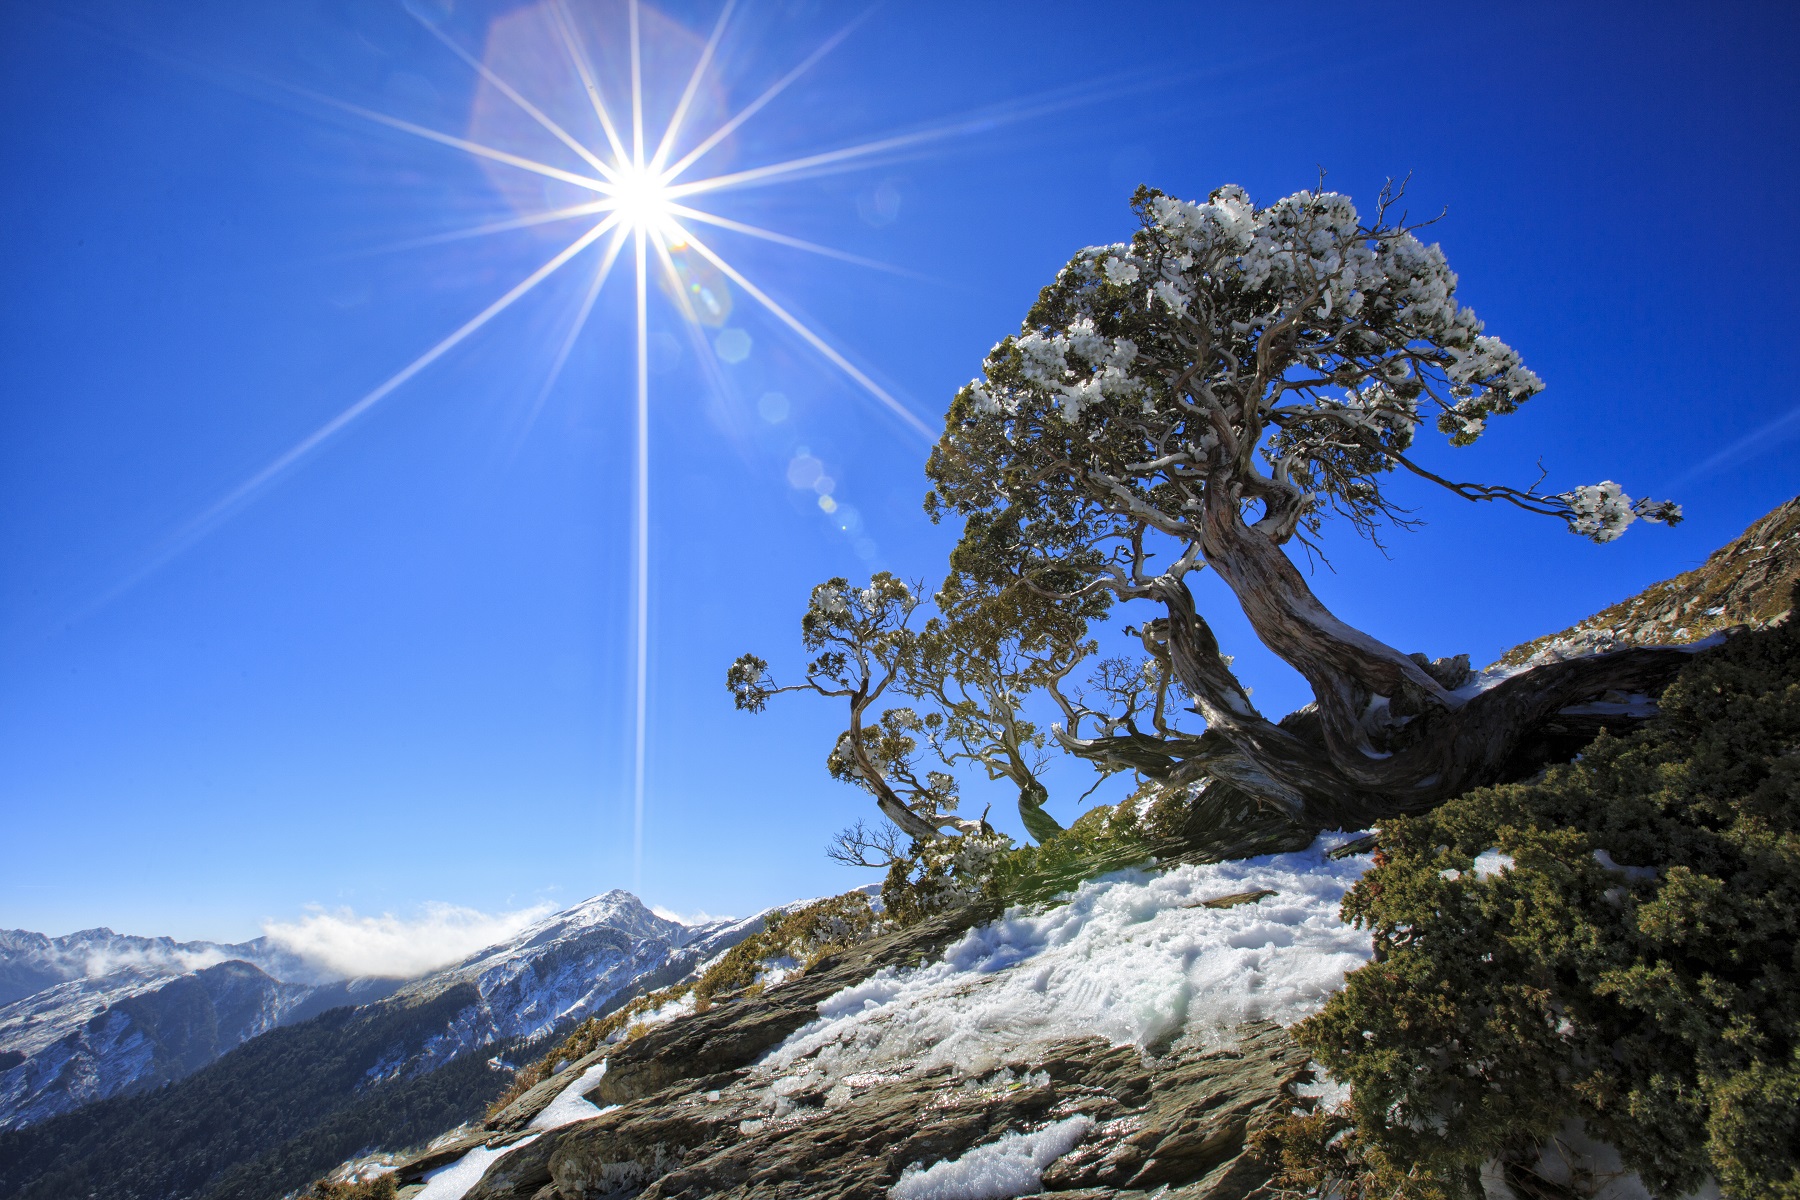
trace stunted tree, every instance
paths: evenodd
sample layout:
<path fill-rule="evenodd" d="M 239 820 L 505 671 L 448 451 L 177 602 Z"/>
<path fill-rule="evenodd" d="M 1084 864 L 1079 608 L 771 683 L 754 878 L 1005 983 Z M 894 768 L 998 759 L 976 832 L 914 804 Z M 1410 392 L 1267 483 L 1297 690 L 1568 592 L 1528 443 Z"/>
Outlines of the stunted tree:
<path fill-rule="evenodd" d="M 832 775 L 870 791 L 882 813 L 910 838 L 929 838 L 969 824 L 952 814 L 958 803 L 956 780 L 945 772 L 918 772 L 920 719 L 913 709 L 898 705 L 871 719 L 871 710 L 885 695 L 903 696 L 902 676 L 916 655 L 919 634 L 911 622 L 922 600 L 919 590 L 886 573 L 879 573 L 866 588 L 854 588 L 843 577 L 815 586 L 802 621 L 802 644 L 815 655 L 798 683 L 778 684 L 765 661 L 752 653 L 741 656 L 728 668 L 727 683 L 740 710 L 760 713 L 774 694 L 807 691 L 847 702 L 848 727 L 835 743 L 826 763 Z"/>
<path fill-rule="evenodd" d="M 1634 520 L 1679 521 L 1674 504 L 1630 499 L 1611 481 L 1560 492 L 1450 480 L 1410 455 L 1422 423 L 1463 447 L 1542 389 L 1541 381 L 1456 298 L 1456 280 L 1441 251 L 1391 214 L 1396 196 L 1385 190 L 1369 221 L 1346 197 L 1315 189 L 1258 209 L 1241 188 L 1224 187 L 1200 204 L 1141 188 L 1132 203 L 1141 225 L 1130 243 L 1082 250 L 1041 294 L 1019 333 L 992 349 L 981 376 L 957 394 L 928 465 L 930 514 L 965 520 L 952 571 L 991 597 L 1035 596 L 1011 636 L 1033 645 L 1046 612 L 1094 614 L 1117 602 L 1147 602 L 1159 614 L 1142 624 L 1151 691 L 1113 672 L 1111 713 L 1065 699 L 1064 748 L 1103 765 L 1179 781 L 1220 780 L 1304 823 L 1358 825 L 1391 813 L 1418 810 L 1497 776 L 1525 737 L 1559 711 L 1611 690 L 1630 692 L 1659 686 L 1683 659 L 1677 650 L 1638 649 L 1558 662 L 1477 687 L 1464 660 L 1427 662 L 1348 625 L 1322 605 L 1289 555 L 1290 542 L 1314 547 L 1334 518 L 1366 537 L 1404 516 L 1389 493 L 1394 471 L 1409 473 L 1470 501 L 1497 501 L 1555 519 L 1596 542 L 1614 539 Z M 1278 723 L 1258 712 L 1196 605 L 1187 577 L 1209 567 L 1228 585 L 1260 639 L 1310 683 L 1316 704 Z M 1206 724 L 1202 734 L 1172 728 L 1164 670 Z M 1080 736 L 1083 717 L 1096 720 L 1095 736 Z"/>
<path fill-rule="evenodd" d="M 968 593 L 953 577 L 935 598 L 940 614 L 921 621 L 922 589 L 882 571 L 863 589 L 839 577 L 815 587 L 802 622 L 802 643 L 816 654 L 798 683 L 779 684 L 764 659 L 749 653 L 734 661 L 726 678 L 738 708 L 759 713 L 772 695 L 807 691 L 845 703 L 849 722 L 827 757 L 831 775 L 872 793 L 882 813 L 909 838 L 930 840 L 945 831 L 980 832 L 986 822 L 955 816 L 961 796 L 954 770 L 974 770 L 1012 786 L 1026 831 L 1041 842 L 1062 830 L 1043 807 L 1050 796 L 1039 775 L 1050 753 L 1046 731 L 1025 714 L 1029 695 L 1052 684 L 1095 648 L 1083 635 L 1092 606 L 1051 605 L 1033 594 Z M 832 856 L 862 865 L 883 866 L 898 856 L 898 841 L 859 823 L 841 835 Z M 903 702 L 875 714 L 876 704 L 884 699 Z M 928 755 L 945 770 L 921 768 Z"/>

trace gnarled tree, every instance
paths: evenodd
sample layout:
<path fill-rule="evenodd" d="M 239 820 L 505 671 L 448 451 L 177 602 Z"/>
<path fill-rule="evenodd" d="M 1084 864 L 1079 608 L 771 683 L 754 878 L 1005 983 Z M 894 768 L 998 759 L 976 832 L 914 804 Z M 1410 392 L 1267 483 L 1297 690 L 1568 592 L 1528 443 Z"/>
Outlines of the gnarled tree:
<path fill-rule="evenodd" d="M 1149 601 L 1162 611 L 1141 630 L 1154 662 L 1163 662 L 1208 726 L 1198 737 L 1111 719 L 1090 739 L 1064 729 L 1064 747 L 1095 761 L 1176 780 L 1222 780 L 1305 823 L 1357 825 L 1394 812 L 1419 810 L 1497 776 L 1522 739 L 1557 712 L 1607 691 L 1655 688 L 1684 660 L 1680 651 L 1639 649 L 1550 664 L 1483 686 L 1467 679 L 1466 662 L 1426 662 L 1345 624 L 1319 601 L 1283 547 L 1314 540 L 1333 516 L 1368 536 L 1401 514 L 1386 492 L 1391 472 L 1407 471 L 1470 501 L 1498 501 L 1563 521 L 1576 533 L 1607 542 L 1634 520 L 1679 521 L 1674 504 L 1632 500 L 1611 482 L 1558 492 L 1449 480 L 1409 456 L 1422 421 L 1460 447 L 1542 389 L 1540 381 L 1455 298 L 1456 280 L 1441 251 L 1389 216 L 1395 196 L 1385 190 L 1372 220 L 1363 221 L 1347 197 L 1314 189 L 1257 209 L 1241 189 L 1225 186 L 1200 205 L 1141 188 L 1132 201 L 1141 225 L 1131 242 L 1079 252 L 1031 308 L 1021 333 L 994 347 L 979 378 L 956 395 L 929 465 L 928 512 L 966 520 L 952 570 L 997 597 L 1020 592 L 1089 612 L 1119 601 Z M 1186 576 L 1210 566 L 1230 588 L 1260 639 L 1310 683 L 1316 706 L 1279 723 L 1257 711 L 1196 606 Z"/>
<path fill-rule="evenodd" d="M 815 587 L 802 622 L 803 643 L 817 654 L 798 683 L 779 684 L 763 658 L 747 653 L 733 663 L 726 677 L 738 708 L 757 713 L 779 693 L 808 691 L 847 703 L 849 723 L 827 756 L 831 775 L 871 792 L 883 814 L 909 838 L 930 840 L 945 830 L 981 832 L 986 822 L 954 816 L 960 797 L 954 770 L 975 770 L 1014 787 L 1022 824 L 1040 842 L 1062 830 L 1043 808 L 1050 795 L 1039 777 L 1049 751 L 1044 730 L 1025 714 L 1029 695 L 1056 682 L 1095 648 L 1083 635 L 1094 605 L 1049 604 L 1030 592 L 1000 594 L 968 588 L 954 576 L 934 598 L 940 613 L 921 622 L 922 590 L 881 571 L 862 589 L 836 578 Z M 831 856 L 871 867 L 896 857 L 897 842 L 859 824 L 841 835 Z M 920 769 L 928 750 L 945 770 Z M 882 699 L 904 702 L 872 715 Z"/>

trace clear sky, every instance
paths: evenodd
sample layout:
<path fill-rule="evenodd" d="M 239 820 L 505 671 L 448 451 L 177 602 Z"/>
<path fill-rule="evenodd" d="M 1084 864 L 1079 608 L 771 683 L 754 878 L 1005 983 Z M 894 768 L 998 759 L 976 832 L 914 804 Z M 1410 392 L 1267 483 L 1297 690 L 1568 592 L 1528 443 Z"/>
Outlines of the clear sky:
<path fill-rule="evenodd" d="M 641 869 L 632 846 L 634 313 L 629 249 L 546 392 L 605 239 L 261 485 L 242 487 L 516 285 L 593 224 L 592 217 L 447 240 L 440 236 L 580 202 L 581 189 L 356 114 L 345 104 L 577 172 L 588 169 L 431 32 L 435 28 L 589 146 L 603 138 L 554 38 L 550 2 L 302 0 L 279 4 L 70 0 L 0 6 L 0 926 L 239 939 L 318 907 L 407 918 L 435 902 L 497 914 L 623 886 L 678 912 L 736 913 L 869 880 L 823 859 L 829 835 L 872 807 L 822 768 L 842 714 L 798 697 L 755 719 L 732 711 L 722 674 L 745 649 L 792 668 L 807 589 L 827 576 L 885 569 L 935 582 L 952 535 L 922 517 L 924 437 L 733 282 L 691 269 L 724 311 L 695 327 L 653 283 L 648 295 L 651 498 L 648 741 Z M 1594 547 L 1539 519 L 1402 488 L 1429 523 L 1381 553 L 1347 540 L 1314 585 L 1342 616 L 1403 647 L 1482 660 L 1686 567 L 1800 487 L 1800 419 L 1791 376 L 1797 244 L 1783 224 L 1797 188 L 1796 9 L 1787 5 L 1008 4 L 909 0 L 880 7 L 695 166 L 699 178 L 911 133 L 942 132 L 817 173 L 709 196 L 709 211 L 896 267 L 884 271 L 705 225 L 707 244 L 928 427 L 1073 250 L 1130 235 L 1129 192 L 1142 181 L 1191 199 L 1234 181 L 1264 204 L 1317 178 L 1367 204 L 1388 175 L 1410 175 L 1412 213 L 1433 214 L 1465 300 L 1546 380 L 1547 391 L 1469 450 L 1423 453 L 1453 475 L 1566 486 L 1605 478 L 1686 504 L 1688 523 Z M 694 102 L 689 147 L 809 57 L 863 10 L 848 5 L 741 0 Z M 642 16 L 653 137 L 720 13 L 718 0 L 678 0 Z M 604 91 L 626 96 L 624 4 L 569 0 Z M 1268 711 L 1306 698 L 1228 613 L 1217 624 Z M 1087 780 L 1071 773 L 1049 809 L 1066 823 Z M 808 480 L 833 479 L 831 515 Z"/>

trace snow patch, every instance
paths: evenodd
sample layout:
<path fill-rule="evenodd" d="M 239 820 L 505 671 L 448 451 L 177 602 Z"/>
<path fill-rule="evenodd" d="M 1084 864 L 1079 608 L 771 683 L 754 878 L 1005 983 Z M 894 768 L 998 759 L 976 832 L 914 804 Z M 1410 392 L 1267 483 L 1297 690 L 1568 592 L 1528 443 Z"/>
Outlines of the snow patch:
<path fill-rule="evenodd" d="M 1290 1091 L 1296 1096 L 1313 1102 L 1313 1108 L 1319 1111 L 1330 1111 L 1338 1109 L 1349 1103 L 1352 1095 L 1351 1086 L 1332 1077 L 1324 1067 L 1316 1062 L 1309 1062 L 1309 1068 L 1313 1078 L 1312 1082 L 1290 1085 Z"/>
<path fill-rule="evenodd" d="M 529 1122 L 528 1129 L 547 1131 L 596 1116 L 617 1106 L 602 1109 L 586 1099 L 585 1094 L 593 1088 L 606 1073 L 607 1059 L 583 1071 L 579 1077 L 566 1087 L 542 1110 Z"/>
<path fill-rule="evenodd" d="M 1081 1141 L 1093 1124 L 1090 1118 L 1079 1114 L 1031 1133 L 1008 1132 L 995 1142 L 976 1147 L 957 1159 L 941 1161 L 926 1169 L 908 1168 L 890 1190 L 891 1200 L 997 1200 L 1030 1194 L 1039 1190 L 1042 1171 Z"/>
<path fill-rule="evenodd" d="M 411 1200 L 461 1200 L 479 1181 L 493 1163 L 510 1152 L 534 1141 L 538 1135 L 533 1134 L 499 1150 L 478 1146 L 453 1163 L 427 1174 L 424 1189 L 415 1195 Z"/>
<path fill-rule="evenodd" d="M 911 969 L 887 968 L 821 1002 L 818 1019 L 792 1035 L 760 1063 L 775 1096 L 804 1087 L 828 1089 L 843 1077 L 899 1067 L 952 1065 L 965 1074 L 984 1074 L 1016 1059 L 1034 1044 L 1094 1035 L 1147 1048 L 1187 1032 L 1218 1042 L 1242 1022 L 1264 1019 L 1288 1025 L 1318 1010 L 1344 978 L 1371 957 L 1371 936 L 1342 922 L 1337 913 L 1344 893 L 1372 864 L 1368 854 L 1332 861 L 1325 853 L 1337 839 L 1327 834 L 1306 851 L 1214 864 L 1182 866 L 1159 874 L 1128 870 L 1085 883 L 1065 902 L 1040 912 L 1017 907 L 946 948 L 942 961 Z M 1275 892 L 1257 904 L 1218 909 L 1202 907 L 1204 900 L 1257 889 Z"/>

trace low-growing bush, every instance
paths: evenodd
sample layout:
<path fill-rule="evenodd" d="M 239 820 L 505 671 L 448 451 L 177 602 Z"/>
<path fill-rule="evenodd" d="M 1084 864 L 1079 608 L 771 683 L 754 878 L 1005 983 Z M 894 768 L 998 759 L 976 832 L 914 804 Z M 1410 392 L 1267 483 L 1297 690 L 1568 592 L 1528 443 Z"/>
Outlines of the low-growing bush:
<path fill-rule="evenodd" d="M 1293 1115 L 1250 1134 L 1249 1143 L 1253 1152 L 1272 1167 L 1271 1191 L 1281 1200 L 1451 1200 L 1457 1192 L 1429 1169 L 1416 1164 L 1402 1168 L 1381 1148 L 1364 1139 L 1349 1116 L 1333 1109 Z"/>
<path fill-rule="evenodd" d="M 1295 825 L 1283 815 L 1259 812 L 1256 803 L 1229 786 L 1211 780 L 1203 785 L 1167 784 L 1148 780 L 1123 802 L 1091 808 L 1064 830 L 1036 845 L 1017 846 L 998 833 L 915 841 L 908 856 L 891 864 L 882 892 L 885 915 L 894 925 L 903 926 L 980 898 L 1009 904 L 1042 902 L 1073 889 L 1082 882 L 1120 869 L 1178 862 L 1207 862 L 1303 848 L 1312 842 L 1318 830 Z"/>
<path fill-rule="evenodd" d="M 1537 781 L 1475 790 L 1423 816 L 1394 821 L 1383 830 L 1377 864 L 1345 898 L 1344 916 L 1374 931 L 1375 956 L 1296 1034 L 1335 1077 L 1352 1085 L 1356 1137 L 1395 1164 L 1432 1172 L 1473 1192 L 1475 1168 L 1493 1157 L 1521 1159 L 1573 1117 L 1615 1148 L 1659 1196 L 1691 1191 L 1710 1173 L 1729 1197 L 1800 1197 L 1800 634 L 1792 623 L 1699 654 L 1661 698 L 1659 719 L 1624 739 L 1602 737 L 1576 762 L 1550 769 Z"/>
<path fill-rule="evenodd" d="M 394 1200 L 397 1193 L 396 1180 L 392 1173 L 386 1173 L 369 1180 L 354 1182 L 339 1182 L 323 1179 L 315 1181 L 297 1200 Z"/>

